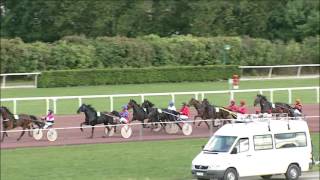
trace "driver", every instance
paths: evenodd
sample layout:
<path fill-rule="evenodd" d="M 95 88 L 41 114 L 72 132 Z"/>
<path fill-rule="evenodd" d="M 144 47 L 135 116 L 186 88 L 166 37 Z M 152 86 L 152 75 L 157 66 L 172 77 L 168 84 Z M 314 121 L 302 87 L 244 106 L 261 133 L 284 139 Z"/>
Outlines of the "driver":
<path fill-rule="evenodd" d="M 182 103 L 182 108 L 180 110 L 180 114 L 179 118 L 182 118 L 180 119 L 185 120 L 189 118 L 190 112 L 189 108 L 185 102 Z"/>
<path fill-rule="evenodd" d="M 44 125 L 43 129 L 47 129 L 49 127 L 54 125 L 54 114 L 52 110 L 50 108 L 48 111 L 48 114 L 44 117 L 41 118 L 46 121 L 45 126 Z"/>
<path fill-rule="evenodd" d="M 175 102 L 171 101 L 170 100 L 169 105 L 167 109 L 169 110 L 176 111 L 176 106 L 175 108 L 174 103 Z"/>
<path fill-rule="evenodd" d="M 229 110 L 233 112 L 237 112 L 238 110 L 238 108 L 236 104 L 235 105 L 235 100 L 231 100 L 230 103 L 230 105 L 226 108 Z"/>
<path fill-rule="evenodd" d="M 240 102 L 240 107 L 238 108 L 238 112 L 242 114 L 247 114 L 247 109 L 245 103 L 244 99 L 243 101 L 242 99 Z"/>
<path fill-rule="evenodd" d="M 129 113 L 127 109 L 128 109 L 127 106 L 128 105 L 123 105 L 122 107 L 122 111 L 118 114 L 120 114 L 120 120 L 119 118 L 120 123 L 122 123 L 127 124 L 129 121 Z"/>
<path fill-rule="evenodd" d="M 295 102 L 293 109 L 294 107 L 294 116 L 300 116 L 302 113 L 302 107 L 301 100 L 300 99 L 296 99 Z"/>

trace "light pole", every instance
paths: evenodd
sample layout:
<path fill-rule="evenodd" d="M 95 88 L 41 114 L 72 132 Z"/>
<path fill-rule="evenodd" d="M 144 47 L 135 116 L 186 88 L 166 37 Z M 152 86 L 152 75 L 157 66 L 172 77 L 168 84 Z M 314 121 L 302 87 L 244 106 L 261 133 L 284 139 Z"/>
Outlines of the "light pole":
<path fill-rule="evenodd" d="M 224 44 L 223 53 L 223 62 L 224 60 L 223 64 L 227 64 L 228 62 L 228 56 L 227 52 L 231 49 L 231 46 L 227 44 L 225 46 Z"/>

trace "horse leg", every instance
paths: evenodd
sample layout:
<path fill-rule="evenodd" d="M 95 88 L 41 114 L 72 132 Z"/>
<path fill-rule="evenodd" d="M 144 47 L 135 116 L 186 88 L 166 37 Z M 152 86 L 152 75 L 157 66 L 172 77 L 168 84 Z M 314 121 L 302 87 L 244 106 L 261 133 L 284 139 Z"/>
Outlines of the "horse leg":
<path fill-rule="evenodd" d="M 21 139 L 25 132 L 24 130 L 27 128 L 24 127 L 22 132 L 18 139 L 16 140 L 19 141 Z"/>
<path fill-rule="evenodd" d="M 179 123 L 176 123 L 178 126 L 181 131 L 182 129 L 182 128 Z"/>
<path fill-rule="evenodd" d="M 109 130 L 107 131 L 110 132 L 111 128 L 110 130 L 109 126 L 104 127 Z M 105 138 L 107 137 L 107 136 L 106 134 L 101 137 Z"/>
<path fill-rule="evenodd" d="M 7 133 L 4 131 L 2 134 L 1 142 L 5 141 L 4 140 L 4 137 L 7 136 L 8 137 Z"/>
<path fill-rule="evenodd" d="M 82 127 L 85 122 L 81 122 L 83 123 L 80 123 L 80 128 L 81 132 L 83 132 L 83 128 Z"/>
<path fill-rule="evenodd" d="M 204 121 L 208 128 L 209 129 L 210 129 L 210 125 L 209 125 L 208 121 Z"/>
<path fill-rule="evenodd" d="M 194 117 L 193 125 L 195 125 L 196 121 L 197 118 L 201 116 L 197 115 L 195 116 Z M 201 122 L 200 123 L 199 121 L 198 126 L 200 126 Z"/>
<path fill-rule="evenodd" d="M 31 129 L 34 129 L 34 127 L 32 123 L 28 128 L 29 129 L 28 133 L 29 137 L 32 137 L 32 134 Z"/>
<path fill-rule="evenodd" d="M 92 126 L 92 130 L 90 138 L 93 138 L 94 130 L 94 126 Z"/>

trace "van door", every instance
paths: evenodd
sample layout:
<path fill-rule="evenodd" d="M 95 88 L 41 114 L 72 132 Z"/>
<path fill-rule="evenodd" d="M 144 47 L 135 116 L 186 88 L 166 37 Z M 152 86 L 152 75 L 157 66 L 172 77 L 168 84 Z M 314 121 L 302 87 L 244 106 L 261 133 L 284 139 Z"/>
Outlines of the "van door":
<path fill-rule="evenodd" d="M 279 157 L 275 156 L 275 152 L 274 148 L 273 139 L 271 134 L 264 134 L 262 135 L 257 135 L 253 136 L 253 146 L 254 144 L 252 157 L 254 160 L 253 164 L 255 167 L 254 172 L 256 173 L 253 175 L 267 175 L 274 174 L 277 168 L 276 167 L 277 162 Z"/>
<path fill-rule="evenodd" d="M 250 148 L 250 145 L 249 138 L 240 138 L 232 150 L 230 155 L 233 162 L 232 163 L 237 170 L 239 175 L 239 176 L 243 177 L 244 176 L 250 176 L 255 174 L 255 167 L 254 160 L 252 157 L 252 148 Z"/>

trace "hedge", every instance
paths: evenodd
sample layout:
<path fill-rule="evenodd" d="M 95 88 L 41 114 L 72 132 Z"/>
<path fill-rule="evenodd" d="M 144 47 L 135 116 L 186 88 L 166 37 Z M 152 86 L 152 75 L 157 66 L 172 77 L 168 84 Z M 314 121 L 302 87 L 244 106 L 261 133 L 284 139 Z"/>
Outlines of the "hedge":
<path fill-rule="evenodd" d="M 46 88 L 49 87 L 84 86 L 95 85 L 120 84 L 135 84 L 148 83 L 169 82 L 202 81 L 213 81 L 230 78 L 234 74 L 240 73 L 238 66 L 232 65 L 219 65 L 215 66 L 182 66 L 178 67 L 140 68 L 125 68 L 103 69 L 70 70 L 48 71 L 42 72 L 38 80 L 38 87 Z"/>
<path fill-rule="evenodd" d="M 34 43 L 25 43 L 20 39 L 0 39 L 1 47 L 1 73 L 27 72 L 40 71 L 100 68 L 142 68 L 146 67 L 185 66 L 194 66 L 221 65 L 224 61 L 224 57 L 229 64 L 246 65 L 269 65 L 292 64 L 319 64 L 319 43 L 320 37 L 310 37 L 299 43 L 292 41 L 286 43 L 279 41 L 272 42 L 268 40 L 248 37 L 205 37 L 183 36 L 161 37 L 154 35 L 149 35 L 137 38 L 115 37 L 100 37 L 92 39 L 81 36 L 69 36 L 53 43 L 36 42 Z M 227 53 L 223 48 L 227 43 L 231 48 Z"/>

